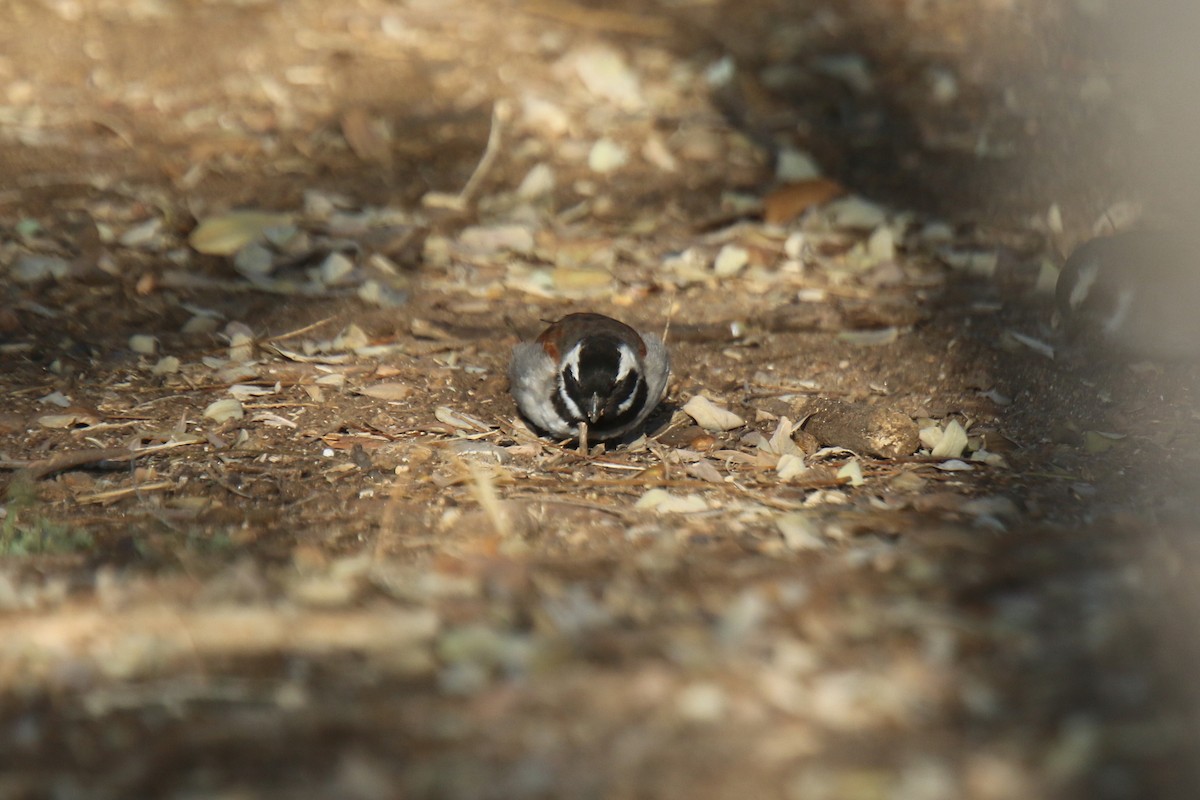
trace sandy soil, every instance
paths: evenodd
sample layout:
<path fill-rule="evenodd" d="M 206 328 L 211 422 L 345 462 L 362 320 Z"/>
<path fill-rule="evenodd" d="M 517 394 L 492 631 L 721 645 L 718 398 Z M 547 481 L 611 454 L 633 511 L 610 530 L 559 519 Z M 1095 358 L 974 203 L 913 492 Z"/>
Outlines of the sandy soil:
<path fill-rule="evenodd" d="M 1047 291 L 1065 252 L 1107 225 L 1178 220 L 1134 170 L 1146 116 L 1126 96 L 1137 85 L 1112 36 L 1126 22 L 1101 2 L 663 2 L 654 3 L 200 0 L 13 0 L 0 15 L 0 444 L 0 798 L 450 798 L 1134 798 L 1195 796 L 1195 536 L 1196 368 L 1045 356 L 1057 344 Z M 537 437 L 518 419 L 504 378 L 511 346 L 566 312 L 596 310 L 666 334 L 675 364 L 667 399 L 640 439 L 590 455 Z M 897 416 L 927 441 L 895 458 L 850 451 L 798 427 L 832 403 Z M 681 408 L 700 394 L 742 418 L 726 431 L 705 430 Z M 946 455 L 928 438 L 965 428 L 967 441 Z M 832 186 L 841 199 L 800 200 Z"/>

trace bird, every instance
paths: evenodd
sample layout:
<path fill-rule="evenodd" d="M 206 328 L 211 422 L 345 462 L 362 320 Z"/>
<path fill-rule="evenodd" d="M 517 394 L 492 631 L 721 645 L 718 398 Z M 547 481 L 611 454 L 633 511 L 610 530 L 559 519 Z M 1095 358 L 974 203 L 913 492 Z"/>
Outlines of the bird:
<path fill-rule="evenodd" d="M 1099 354 L 1155 360 L 1188 360 L 1200 358 L 1200 237 L 1175 231 L 1149 231 L 1139 230 L 1091 239 L 1075 249 L 1060 272 L 1055 291 L 1056 309 L 1069 346 Z"/>
<path fill-rule="evenodd" d="M 580 450 L 586 453 L 589 440 L 606 442 L 618 439 L 639 428 L 664 396 L 670 370 L 670 357 L 662 338 L 652 333 L 640 333 L 623 322 L 598 313 L 572 313 L 552 323 L 534 340 L 515 345 L 508 373 L 511 392 L 522 417 L 543 435 L 578 441 Z"/>

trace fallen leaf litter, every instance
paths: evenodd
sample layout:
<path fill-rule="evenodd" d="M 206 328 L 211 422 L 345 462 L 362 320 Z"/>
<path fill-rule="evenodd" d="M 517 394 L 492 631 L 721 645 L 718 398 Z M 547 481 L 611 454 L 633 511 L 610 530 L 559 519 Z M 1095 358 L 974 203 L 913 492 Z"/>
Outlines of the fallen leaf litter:
<path fill-rule="evenodd" d="M 839 105 L 896 89 L 887 65 L 855 52 L 817 56 L 803 70 L 780 55 L 853 22 L 854 8 L 828 10 L 754 49 L 778 61 L 751 75 L 744 59 L 680 59 L 664 45 L 679 27 L 665 8 L 630 12 L 537 1 L 512 10 L 364 3 L 346 10 L 299 2 L 286 43 L 269 33 L 204 92 L 167 71 L 123 78 L 100 41 L 80 42 L 97 96 L 69 104 L 26 77 L 11 80 L 0 109 L 20 147 L 48 147 L 85 123 L 114 165 L 145 151 L 154 166 L 116 178 L 95 161 L 71 161 L 82 187 L 65 205 L 0 192 L 0 261 L 17 287 L 0 318 L 8 375 L 1 468 L 10 479 L 0 543 L 22 557 L 0 568 L 3 696 L 54 698 L 0 743 L 30 756 L 15 778 L 34 780 L 66 762 L 45 731 L 112 734 L 114 763 L 156 763 L 143 723 L 154 726 L 164 765 L 214 730 L 261 756 L 255 721 L 209 708 L 254 709 L 298 730 L 295 756 L 332 752 L 336 765 L 316 767 L 338 796 L 481 795 L 468 776 L 503 774 L 503 796 L 560 796 L 585 772 L 601 785 L 635 761 L 665 796 L 1024 796 L 1088 780 L 1107 721 L 1036 699 L 1052 726 L 1022 722 L 1027 685 L 1053 685 L 1065 660 L 997 669 L 1023 641 L 1063 641 L 1028 608 L 1103 602 L 1086 587 L 1027 589 L 1010 575 L 1041 576 L 1075 544 L 1029 526 L 1069 521 L 1119 460 L 1191 435 L 1189 419 L 1105 413 L 1104 388 L 1061 379 L 1051 332 L 996 299 L 1013 286 L 1044 294 L 1055 278 L 1044 239 L 1034 248 L 878 199 L 852 181 L 828 177 L 800 139 L 768 154 L 761 140 L 797 74 Z M 516 419 L 502 385 L 509 347 L 549 318 L 588 307 L 666 331 L 678 364 L 666 404 L 635 440 L 588 455 L 537 438 Z M 28 13 L 63 36 L 85 37 L 78 14 L 106 14 L 118 30 L 141 31 L 136 15 L 162 16 L 166 38 L 223 30 L 200 8 L 191 32 L 176 10 L 97 3 L 40 5 Z M 928 141 L 985 160 L 1014 152 L 1005 129 L 969 137 L 931 113 Z M 931 71 L 930 103 L 953 110 L 972 82 L 949 64 Z M 1061 431 L 1031 385 L 1091 394 Z M 1018 232 L 1061 235 L 1077 214 L 1063 201 Z M 234 786 L 236 755 L 214 760 L 205 785 Z M 414 765 L 388 743 L 418 744 L 443 767 Z M 982 745 L 968 753 L 955 742 L 966 718 Z M 152 779 L 135 776 L 105 796 L 137 795 Z M 32 196 L 58 179 L 38 172 L 21 185 Z M 1108 216 L 1126 225 L 1137 204 L 1116 203 Z M 394 98 L 363 95 L 385 73 Z M 889 756 L 868 760 L 845 736 Z"/>

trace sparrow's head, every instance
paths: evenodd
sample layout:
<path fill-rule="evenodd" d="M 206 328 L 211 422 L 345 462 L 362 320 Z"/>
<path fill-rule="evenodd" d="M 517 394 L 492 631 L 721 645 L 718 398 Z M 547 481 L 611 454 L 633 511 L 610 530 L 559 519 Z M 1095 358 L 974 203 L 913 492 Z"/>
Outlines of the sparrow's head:
<path fill-rule="evenodd" d="M 1074 251 L 1060 273 L 1056 294 L 1057 309 L 1068 344 L 1089 347 L 1095 355 L 1170 360 L 1200 358 L 1200 273 L 1200 238 L 1187 231 L 1129 231 L 1088 241 Z"/>
<path fill-rule="evenodd" d="M 1112 264 L 1114 254 L 1105 250 L 1110 240 L 1097 239 L 1083 245 L 1075 251 L 1064 266 L 1059 278 L 1056 290 L 1056 305 L 1069 341 L 1092 333 L 1110 337 L 1119 332 L 1125 321 L 1137 284 L 1133 281 L 1122 282 L 1116 279 L 1137 274 L 1131 271 L 1137 265 Z"/>
<path fill-rule="evenodd" d="M 581 338 L 564 354 L 560 366 L 555 406 L 563 417 L 577 423 L 584 422 L 596 429 L 615 428 L 637 417 L 647 401 L 647 387 L 642 375 L 639 356 L 630 343 L 617 336 L 603 333 Z"/>
<path fill-rule="evenodd" d="M 579 437 L 579 441 L 614 441 L 637 429 L 662 399 L 670 372 L 669 356 L 662 341 L 652 333 L 642 334 L 618 320 L 596 313 L 568 314 L 550 325 L 534 341 L 517 345 L 509 370 L 510 387 L 522 416 L 540 431 L 559 437 Z"/>

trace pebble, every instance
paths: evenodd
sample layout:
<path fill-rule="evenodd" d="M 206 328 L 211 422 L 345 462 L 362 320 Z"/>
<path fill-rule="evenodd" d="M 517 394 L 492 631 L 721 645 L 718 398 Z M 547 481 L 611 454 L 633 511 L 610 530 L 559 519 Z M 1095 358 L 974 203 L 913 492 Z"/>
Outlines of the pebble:
<path fill-rule="evenodd" d="M 256 243 L 251 243 L 240 249 L 234 256 L 233 265 L 236 271 L 248 277 L 266 277 L 274 270 L 274 260 L 272 251 L 262 244 Z"/>
<path fill-rule="evenodd" d="M 155 217 L 135 225 L 122 234 L 118 241 L 123 247 L 139 249 L 152 249 L 152 245 L 157 243 L 164 222 L 159 218 Z"/>
<path fill-rule="evenodd" d="M 327 286 L 335 286 L 345 283 L 355 270 L 355 262 L 344 254 L 339 252 L 332 252 L 324 259 L 319 270 L 321 282 Z"/>
<path fill-rule="evenodd" d="M 750 257 L 749 253 L 745 248 L 731 244 L 726 244 L 719 252 L 715 258 L 713 268 L 716 275 L 720 277 L 731 277 L 740 273 L 748 265 Z"/>
<path fill-rule="evenodd" d="M 556 185 L 555 171 L 547 163 L 539 163 L 530 169 L 516 190 L 516 195 L 520 198 L 527 200 L 539 199 L 552 193 Z"/>
<path fill-rule="evenodd" d="M 608 101 L 627 111 L 634 111 L 646 106 L 638 76 L 630 67 L 621 53 L 614 48 L 602 46 L 581 48 L 568 58 L 575 72 L 589 92 L 599 99 Z"/>
<path fill-rule="evenodd" d="M 47 280 L 60 280 L 66 277 L 70 271 L 70 263 L 62 257 L 33 254 L 25 254 L 17 258 L 11 270 L 12 278 L 20 283 L 36 283 Z"/>
<path fill-rule="evenodd" d="M 128 345 L 131 350 L 141 355 L 152 355 L 156 353 L 157 349 L 157 342 L 156 338 L 150 335 L 142 334 L 135 334 L 129 338 Z"/>
<path fill-rule="evenodd" d="M 628 162 L 629 154 L 626 148 L 608 138 L 602 138 L 595 143 L 588 154 L 588 166 L 594 173 L 605 174 L 617 170 Z"/>

